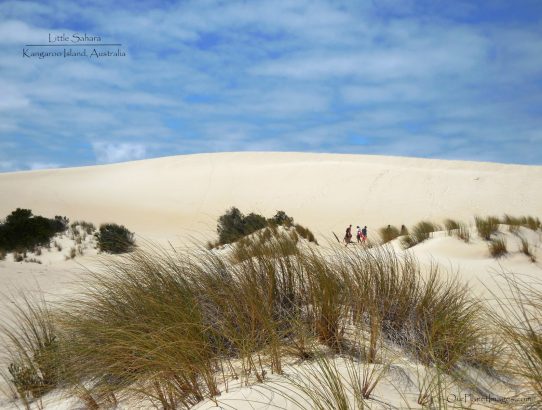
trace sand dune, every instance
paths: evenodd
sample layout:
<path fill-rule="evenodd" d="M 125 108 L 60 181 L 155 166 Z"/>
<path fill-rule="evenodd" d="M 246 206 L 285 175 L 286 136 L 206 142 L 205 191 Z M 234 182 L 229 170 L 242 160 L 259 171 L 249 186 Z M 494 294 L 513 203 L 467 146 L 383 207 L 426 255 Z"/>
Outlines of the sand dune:
<path fill-rule="evenodd" d="M 348 223 L 368 225 L 370 236 L 380 227 L 390 224 L 409 226 L 425 218 L 440 222 L 449 217 L 472 223 L 473 215 L 525 215 L 542 216 L 542 166 L 527 166 L 375 156 L 290 153 L 222 153 L 180 156 L 110 165 L 0 174 L 0 217 L 20 206 L 45 216 L 64 215 L 73 220 L 85 220 L 96 223 L 113 222 L 124 224 L 142 238 L 188 244 L 194 238 L 202 241 L 216 239 L 216 220 L 228 207 L 237 206 L 245 213 L 256 212 L 269 217 L 281 209 L 316 233 L 321 244 L 334 239 L 331 231 L 341 235 Z M 426 266 L 436 262 L 448 273 L 458 273 L 471 289 L 485 298 L 492 298 L 487 287 L 495 289 L 495 273 L 504 271 L 539 276 L 542 270 L 542 239 L 540 234 L 521 227 L 519 233 L 528 240 L 537 259 L 535 263 L 520 252 L 520 240 L 503 226 L 499 235 L 506 239 L 510 252 L 506 258 L 498 260 L 490 257 L 486 242 L 477 237 L 475 229 L 471 226 L 472 240 L 467 244 L 442 232 L 435 233 L 431 239 L 409 250 Z M 43 264 L 15 263 L 10 256 L 0 263 L 0 289 L 23 289 L 32 293 L 40 289 L 48 300 L 58 300 L 75 291 L 86 267 L 92 267 L 98 261 L 93 247 L 73 261 L 64 259 L 73 243 L 62 235 L 63 251 L 48 250 L 38 257 Z M 248 386 L 223 395 L 222 400 L 240 408 L 249 408 L 245 401 L 247 397 L 259 393 Z M 46 400 L 46 409 L 73 408 L 74 404 L 57 396 L 57 391 Z M 397 395 L 390 384 L 383 383 L 378 395 L 382 398 Z M 0 407 L 13 409 L 14 403 L 0 400 Z M 200 403 L 199 408 L 215 408 L 213 402 Z M 399 252 L 404 252 L 396 239 L 391 245 Z M 5 319 L 9 315 L 4 302 L 1 312 Z"/>
<path fill-rule="evenodd" d="M 372 229 L 389 224 L 412 224 L 424 218 L 439 220 L 450 216 L 467 220 L 476 214 L 542 214 L 542 167 L 377 156 L 297 153 L 221 153 L 178 156 L 110 165 L 0 174 L 0 215 L 5 215 L 16 207 L 29 207 L 36 213 L 51 216 L 59 213 L 72 219 L 83 219 L 98 223 L 112 221 L 124 224 L 140 235 L 153 239 L 185 239 L 191 236 L 206 239 L 214 237 L 217 217 L 233 204 L 245 212 L 258 212 L 271 217 L 278 208 L 284 210 L 299 222 L 310 227 L 322 238 L 330 238 L 331 231 L 342 232 L 347 223 L 368 225 Z"/>

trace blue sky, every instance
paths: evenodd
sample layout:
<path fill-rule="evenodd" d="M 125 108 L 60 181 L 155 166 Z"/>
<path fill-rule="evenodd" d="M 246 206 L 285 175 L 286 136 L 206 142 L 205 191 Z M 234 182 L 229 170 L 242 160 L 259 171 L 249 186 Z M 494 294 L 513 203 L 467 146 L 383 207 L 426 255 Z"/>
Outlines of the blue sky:
<path fill-rule="evenodd" d="M 449 1 L 438 0 L 306 1 L 234 1 L 199 0 L 195 1 L 136 2 L 82 1 L 2 1 L 0 5 L 0 172 L 17 170 L 88 165 L 179 154 L 225 151 L 301 151 L 395 155 L 532 164 L 542 164 L 542 2 L 525 0 Z M 51 34 L 101 36 L 102 42 L 122 43 L 125 57 L 22 58 L 25 44 L 46 44 Z"/>

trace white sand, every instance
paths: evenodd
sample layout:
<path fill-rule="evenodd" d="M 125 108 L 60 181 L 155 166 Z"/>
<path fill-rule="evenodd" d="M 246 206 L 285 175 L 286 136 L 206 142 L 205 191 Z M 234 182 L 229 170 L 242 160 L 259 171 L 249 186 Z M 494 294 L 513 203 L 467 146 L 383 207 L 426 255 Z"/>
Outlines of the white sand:
<path fill-rule="evenodd" d="M 471 223 L 474 215 L 530 215 L 542 217 L 542 166 L 527 166 L 375 156 L 287 153 L 223 153 L 180 156 L 112 165 L 0 174 L 0 218 L 19 207 L 32 209 L 34 213 L 46 216 L 62 215 L 74 220 L 85 220 L 96 223 L 114 222 L 123 224 L 143 238 L 184 243 L 194 238 L 202 241 L 216 239 L 216 220 L 228 207 L 237 206 L 245 213 L 256 212 L 270 217 L 278 210 L 282 210 L 316 233 L 320 242 L 333 241 L 332 231 L 342 237 L 346 224 L 368 225 L 370 235 L 388 224 L 409 226 L 423 219 L 439 222 L 448 217 Z M 506 258 L 496 260 L 490 257 L 486 243 L 475 236 L 469 245 L 441 233 L 411 250 L 425 265 L 435 261 L 448 270 L 455 271 L 484 297 L 490 296 L 483 286 L 491 286 L 495 272 L 503 270 L 542 276 L 541 236 L 525 229 L 521 232 L 531 243 L 539 261 L 533 263 L 519 251 L 519 239 L 502 228 L 511 252 Z M 74 291 L 74 282 L 83 272 L 79 264 L 92 265 L 96 259 L 96 252 L 90 249 L 73 261 L 64 261 L 72 243 L 64 237 L 63 251 L 45 251 L 40 258 L 43 264 L 15 263 L 8 258 L 0 263 L 0 289 L 5 292 L 18 288 L 34 291 L 38 288 L 45 292 L 48 299 L 56 300 Z M 246 388 L 221 397 L 239 400 L 246 394 L 255 394 Z M 378 395 L 397 394 L 384 389 Z M 7 317 L 7 310 L 1 310 L 2 317 Z"/>

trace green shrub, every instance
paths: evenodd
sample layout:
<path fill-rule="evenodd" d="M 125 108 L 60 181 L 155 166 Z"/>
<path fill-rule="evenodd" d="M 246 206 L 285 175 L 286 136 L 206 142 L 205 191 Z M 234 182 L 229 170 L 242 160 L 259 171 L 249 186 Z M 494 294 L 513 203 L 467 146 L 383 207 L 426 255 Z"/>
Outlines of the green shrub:
<path fill-rule="evenodd" d="M 236 207 L 232 207 L 223 215 L 219 217 L 218 221 L 217 230 L 219 237 L 216 245 L 222 245 L 234 242 L 242 238 L 268 226 L 276 226 L 280 225 L 289 226 L 293 225 L 293 218 L 289 217 L 284 211 L 278 211 L 273 218 L 267 219 L 261 215 L 252 213 L 246 216 Z"/>
<path fill-rule="evenodd" d="M 114 223 L 101 224 L 99 230 L 95 235 L 97 241 L 98 249 L 103 252 L 118 254 L 132 251 L 135 246 L 134 234 L 125 227 Z M 74 250 L 74 257 L 75 255 L 75 248 Z"/>
<path fill-rule="evenodd" d="M 4 223 L 0 225 L 0 249 L 11 251 L 16 249 L 23 250 L 30 250 L 37 246 L 41 246 L 47 244 L 54 235 L 67 229 L 68 219 L 64 217 L 57 216 L 53 219 L 49 219 L 41 216 L 34 216 L 31 210 L 18 208 L 7 216 Z"/>
<path fill-rule="evenodd" d="M 280 210 L 275 215 L 275 216 L 269 219 L 269 222 L 277 225 L 281 225 L 289 227 L 289 226 L 293 225 L 294 221 L 294 219 L 293 218 L 288 216 L 284 211 Z"/>
<path fill-rule="evenodd" d="M 478 233 L 480 237 L 487 241 L 491 241 L 491 235 L 497 232 L 500 222 L 498 218 L 490 216 L 486 218 L 475 216 L 475 222 Z"/>
<path fill-rule="evenodd" d="M 262 216 L 254 213 L 250 213 L 244 218 L 243 222 L 244 226 L 243 230 L 245 233 L 245 235 L 248 235 L 267 226 L 267 220 Z"/>
<path fill-rule="evenodd" d="M 503 256 L 507 253 L 507 249 L 505 240 L 503 238 L 499 238 L 497 239 L 493 239 L 489 241 L 488 246 L 491 256 L 498 258 Z"/>
<path fill-rule="evenodd" d="M 391 242 L 394 238 L 395 239 L 401 235 L 401 233 L 397 227 L 389 225 L 385 227 L 380 228 L 379 232 L 383 243 Z"/>
<path fill-rule="evenodd" d="M 421 221 L 412 228 L 412 232 L 407 236 L 401 239 L 402 244 L 404 248 L 409 248 L 418 244 L 430 238 L 431 234 L 436 231 L 440 230 L 439 226 L 429 221 Z"/>
<path fill-rule="evenodd" d="M 219 244 L 225 244 L 234 242 L 247 234 L 245 222 L 245 217 L 241 211 L 235 207 L 230 208 L 224 215 L 220 216 L 218 221 L 217 230 L 219 237 Z"/>

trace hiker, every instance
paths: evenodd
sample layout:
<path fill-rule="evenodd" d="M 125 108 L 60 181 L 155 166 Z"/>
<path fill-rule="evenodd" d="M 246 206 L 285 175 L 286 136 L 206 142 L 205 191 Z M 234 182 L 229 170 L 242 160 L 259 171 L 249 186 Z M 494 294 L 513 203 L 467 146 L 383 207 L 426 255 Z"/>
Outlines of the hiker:
<path fill-rule="evenodd" d="M 361 230 L 362 237 L 362 241 L 360 242 L 365 243 L 367 239 L 367 226 L 363 226 L 365 227 Z"/>
<path fill-rule="evenodd" d="M 356 234 L 357 239 L 357 243 L 361 243 L 362 233 L 360 226 L 357 226 L 357 236 Z"/>
<path fill-rule="evenodd" d="M 345 243 L 345 247 L 346 246 L 351 242 L 352 235 L 351 230 L 352 226 L 350 223 L 349 227 L 347 227 L 344 239 Z"/>

